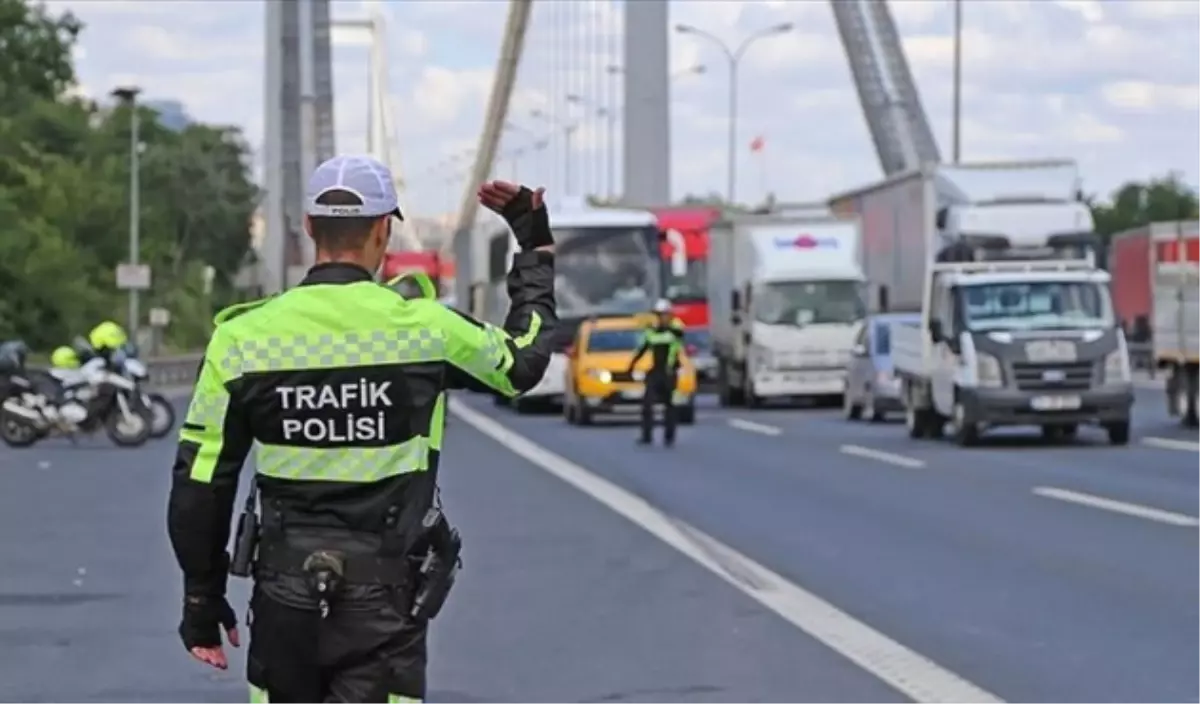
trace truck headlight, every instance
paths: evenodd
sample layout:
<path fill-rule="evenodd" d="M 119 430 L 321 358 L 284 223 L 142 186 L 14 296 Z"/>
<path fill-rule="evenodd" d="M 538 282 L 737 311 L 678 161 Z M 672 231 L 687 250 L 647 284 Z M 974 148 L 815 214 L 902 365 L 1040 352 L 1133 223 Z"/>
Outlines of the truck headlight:
<path fill-rule="evenodd" d="M 611 383 L 612 379 L 612 374 L 610 371 L 602 369 L 588 369 L 586 373 L 589 377 L 603 384 Z"/>
<path fill-rule="evenodd" d="M 1128 383 L 1131 381 L 1131 374 L 1129 362 L 1126 356 L 1121 349 L 1117 349 L 1107 355 L 1105 359 L 1104 368 L 1104 383 L 1110 385 Z"/>
<path fill-rule="evenodd" d="M 979 387 L 984 388 L 994 388 L 1001 387 L 1003 383 L 1001 368 L 999 361 L 996 357 L 986 353 L 977 352 L 976 357 L 976 374 Z"/>

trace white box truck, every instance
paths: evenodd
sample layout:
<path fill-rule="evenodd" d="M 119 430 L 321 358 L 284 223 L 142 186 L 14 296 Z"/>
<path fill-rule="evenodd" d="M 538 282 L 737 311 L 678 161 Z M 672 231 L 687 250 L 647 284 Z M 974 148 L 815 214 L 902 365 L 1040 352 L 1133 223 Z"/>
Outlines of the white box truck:
<path fill-rule="evenodd" d="M 711 229 L 708 274 L 710 328 L 717 365 L 719 403 L 754 407 L 767 398 L 841 396 L 844 390 L 846 367 L 859 321 L 864 316 L 863 273 L 859 265 L 860 228 L 857 219 L 819 218 L 764 214 L 728 216 Z"/>
<path fill-rule="evenodd" d="M 832 199 L 834 213 L 859 215 L 864 223 L 864 269 L 873 286 L 871 301 L 877 309 L 921 310 L 921 325 L 895 325 L 891 332 L 893 363 L 901 384 L 909 435 L 915 438 L 941 436 L 948 421 L 959 444 L 973 444 L 988 427 L 1035 424 L 1050 438 L 1072 437 L 1081 423 L 1097 423 L 1106 429 L 1112 444 L 1128 443 L 1133 393 L 1126 340 L 1114 316 L 1107 273 L 1096 267 L 1094 224 L 1089 207 L 1078 198 L 1078 169 L 1071 160 L 963 165 L 930 165 Z"/>

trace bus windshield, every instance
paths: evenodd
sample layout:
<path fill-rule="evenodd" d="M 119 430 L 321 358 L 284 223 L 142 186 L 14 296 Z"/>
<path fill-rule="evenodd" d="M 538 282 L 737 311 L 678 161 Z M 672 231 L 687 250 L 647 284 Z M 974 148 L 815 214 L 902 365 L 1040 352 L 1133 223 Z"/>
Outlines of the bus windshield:
<path fill-rule="evenodd" d="M 659 289 L 658 260 L 656 242 L 657 231 L 652 226 L 634 227 L 555 228 L 556 252 L 556 297 L 560 316 L 583 315 L 606 312 L 632 313 L 645 311 L 651 307 Z"/>

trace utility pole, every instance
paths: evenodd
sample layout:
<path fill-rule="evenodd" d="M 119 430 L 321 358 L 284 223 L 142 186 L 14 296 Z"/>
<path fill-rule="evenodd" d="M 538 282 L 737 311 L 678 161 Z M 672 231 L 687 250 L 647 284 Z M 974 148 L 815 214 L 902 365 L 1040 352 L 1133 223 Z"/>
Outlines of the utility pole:
<path fill-rule="evenodd" d="M 954 34 L 953 57 L 953 104 L 952 127 L 952 157 L 955 164 L 960 163 L 961 151 L 961 85 L 962 77 L 961 73 L 962 65 L 962 0 L 954 0 Z"/>
<path fill-rule="evenodd" d="M 140 152 L 139 119 L 137 98 L 141 90 L 136 87 L 124 87 L 113 90 L 112 94 L 128 107 L 130 114 L 130 175 L 128 204 L 129 208 L 129 234 L 128 238 L 129 252 L 129 263 L 131 270 L 137 270 L 140 266 L 139 258 L 140 246 Z M 140 317 L 139 304 L 139 289 L 144 284 L 148 287 L 148 281 L 130 281 L 128 286 L 129 298 L 128 326 L 131 337 L 136 342 Z"/>

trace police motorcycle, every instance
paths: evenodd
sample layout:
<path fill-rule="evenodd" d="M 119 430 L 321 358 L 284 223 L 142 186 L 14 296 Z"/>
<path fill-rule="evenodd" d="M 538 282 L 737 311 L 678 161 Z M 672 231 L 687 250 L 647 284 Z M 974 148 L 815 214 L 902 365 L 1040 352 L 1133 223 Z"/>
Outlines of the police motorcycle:
<path fill-rule="evenodd" d="M 109 369 L 107 355 L 93 354 L 77 368 L 54 368 L 45 371 L 27 369 L 25 365 L 27 350 L 22 343 L 5 343 L 8 349 L 0 351 L 0 437 L 12 447 L 27 447 L 46 437 L 63 436 L 75 441 L 80 434 L 93 434 L 102 429 L 115 444 L 123 448 L 143 445 L 150 436 L 152 421 L 151 411 L 144 403 L 135 383 Z"/>
<path fill-rule="evenodd" d="M 149 377 L 147 366 L 139 358 L 138 348 L 132 343 L 127 343 L 114 358 L 114 365 L 121 375 L 135 384 L 143 405 L 150 410 L 152 416 L 150 437 L 156 439 L 162 438 L 168 435 L 174 427 L 176 420 L 175 408 L 166 397 L 161 394 L 143 391 Z"/>

